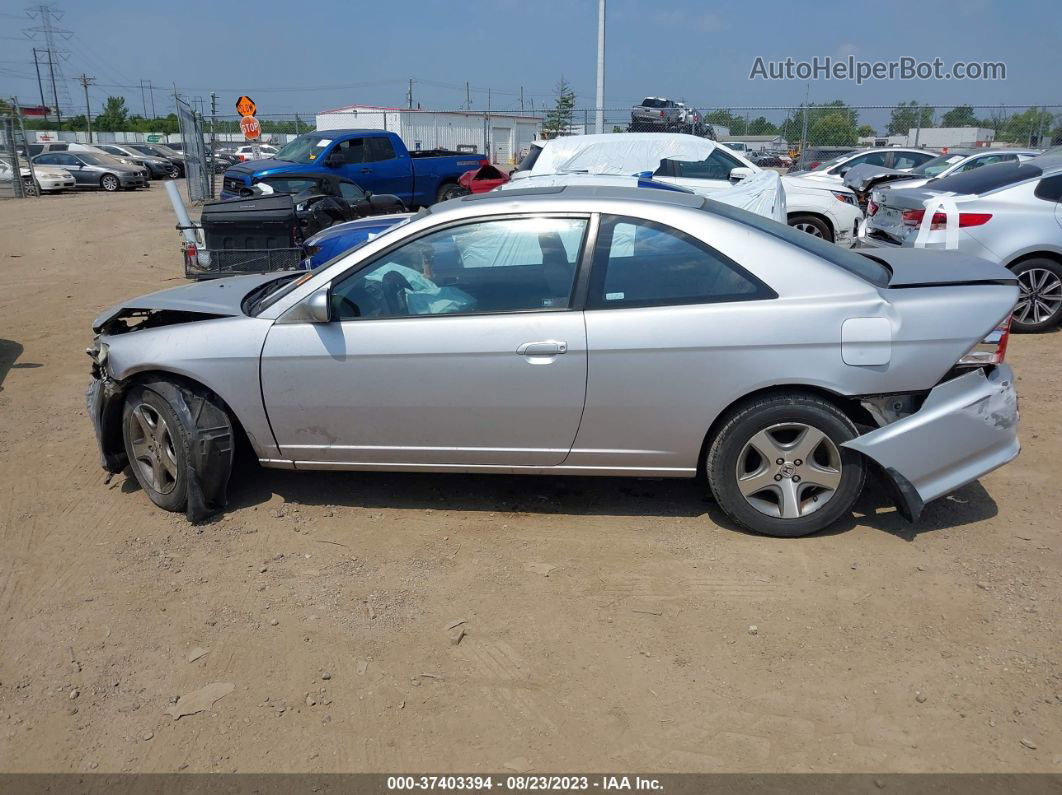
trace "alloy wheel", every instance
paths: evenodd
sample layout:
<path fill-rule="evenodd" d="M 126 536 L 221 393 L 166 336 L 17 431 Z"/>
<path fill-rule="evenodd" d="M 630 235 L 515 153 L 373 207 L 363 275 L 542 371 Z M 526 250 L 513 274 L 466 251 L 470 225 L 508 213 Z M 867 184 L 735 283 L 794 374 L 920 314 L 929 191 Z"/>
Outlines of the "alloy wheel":
<path fill-rule="evenodd" d="M 749 505 L 767 516 L 785 519 L 800 518 L 818 510 L 828 503 L 840 486 L 842 475 L 841 455 L 837 445 L 822 431 L 806 423 L 788 422 L 770 426 L 756 433 L 744 446 L 737 460 L 736 473 L 738 489 Z"/>
<path fill-rule="evenodd" d="M 824 237 L 820 229 L 815 225 L 804 222 L 793 224 L 793 228 L 812 235 L 821 239 Z"/>
<path fill-rule="evenodd" d="M 119 182 L 117 178 L 112 175 L 106 175 L 102 178 L 101 182 L 103 189 L 109 191 L 116 191 L 119 187 Z"/>
<path fill-rule="evenodd" d="M 1057 313 L 1062 305 L 1062 279 L 1050 270 L 1043 268 L 1031 268 L 1018 275 L 1019 299 L 1014 310 L 1014 317 L 1018 322 L 1035 324 L 1044 322 Z"/>
<path fill-rule="evenodd" d="M 172 434 L 164 417 L 154 408 L 146 403 L 140 403 L 128 416 L 128 432 L 133 459 L 133 465 L 137 467 L 144 481 L 150 483 L 152 488 L 160 494 L 169 494 L 176 487 L 179 478 L 177 460 Z"/>

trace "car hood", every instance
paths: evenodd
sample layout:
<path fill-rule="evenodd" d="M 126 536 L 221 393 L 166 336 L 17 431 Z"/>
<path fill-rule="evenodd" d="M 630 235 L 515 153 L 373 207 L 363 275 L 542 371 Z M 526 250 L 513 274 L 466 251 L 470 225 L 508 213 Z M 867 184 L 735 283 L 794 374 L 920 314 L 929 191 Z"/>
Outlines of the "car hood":
<path fill-rule="evenodd" d="M 919 176 L 906 172 L 877 165 L 861 164 L 850 169 L 845 175 L 843 179 L 844 184 L 857 192 L 865 192 L 875 185 L 885 182 L 900 180 L 921 178 Z"/>
<path fill-rule="evenodd" d="M 979 283 L 1016 284 L 1015 274 L 1000 264 L 955 250 L 939 250 L 900 248 L 875 248 L 871 250 L 858 250 L 860 254 L 884 263 L 892 273 L 889 283 L 889 288 Z"/>
<path fill-rule="evenodd" d="M 233 174 L 243 176 L 256 176 L 260 177 L 292 171 L 302 171 L 312 167 L 311 166 L 273 158 L 240 162 L 226 168 L 226 174 Z"/>
<path fill-rule="evenodd" d="M 836 182 L 823 179 L 798 175 L 786 174 L 781 177 L 782 183 L 787 190 L 791 189 L 802 190 L 814 190 L 821 191 L 825 190 L 840 191 L 847 191 L 849 189 Z"/>
<path fill-rule="evenodd" d="M 223 278 L 204 281 L 147 294 L 124 301 L 109 308 L 96 317 L 92 324 L 93 330 L 97 332 L 111 320 L 125 312 L 132 310 L 144 310 L 151 311 L 166 310 L 224 316 L 234 316 L 242 314 L 241 304 L 245 296 L 255 288 L 275 279 L 290 276 L 292 272 L 276 272 Z"/>

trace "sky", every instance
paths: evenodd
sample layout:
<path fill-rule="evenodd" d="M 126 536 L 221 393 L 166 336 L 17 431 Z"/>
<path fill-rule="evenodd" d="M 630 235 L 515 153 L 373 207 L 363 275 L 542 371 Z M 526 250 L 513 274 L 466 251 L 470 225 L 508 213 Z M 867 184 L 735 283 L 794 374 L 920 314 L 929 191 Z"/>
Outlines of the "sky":
<path fill-rule="evenodd" d="M 208 102 L 211 90 L 217 92 L 220 112 L 231 113 L 238 94 L 252 95 L 261 115 L 300 113 L 305 120 L 323 109 L 355 103 L 405 106 L 408 81 L 412 77 L 414 102 L 425 108 L 452 109 L 465 105 L 467 80 L 475 108 L 495 110 L 519 110 L 521 87 L 526 109 L 550 104 L 561 76 L 575 89 L 577 108 L 595 106 L 597 0 L 404 0 L 400 2 L 354 2 L 350 0 L 166 0 L 55 0 L 59 28 L 60 68 L 66 79 L 59 104 L 83 113 L 84 91 L 74 78 L 82 72 L 97 79 L 88 94 L 95 115 L 109 94 L 125 96 L 131 112 L 151 111 L 151 98 L 140 82 L 151 80 L 158 115 L 173 110 L 172 91 Z M 938 105 L 1057 104 L 1062 114 L 1062 6 L 1058 0 L 964 0 L 960 3 L 878 4 L 877 9 L 845 1 L 795 5 L 791 0 L 715 3 L 692 0 L 607 0 L 605 105 L 621 112 L 647 95 L 671 97 L 701 108 L 792 105 L 840 99 L 854 105 L 886 105 L 909 100 Z M 1008 78 L 1002 81 L 879 81 L 858 85 L 853 81 L 749 80 L 755 57 L 774 60 L 848 57 L 871 61 L 901 58 L 1005 62 Z M 31 47 L 44 45 L 40 32 L 31 40 L 24 31 L 41 23 L 26 15 L 26 2 L 0 0 L 0 95 L 36 105 L 40 100 Z M 879 125 L 888 112 L 862 111 L 860 120 Z M 47 57 L 41 54 L 41 67 L 47 82 Z M 784 111 L 763 112 L 777 122 Z"/>

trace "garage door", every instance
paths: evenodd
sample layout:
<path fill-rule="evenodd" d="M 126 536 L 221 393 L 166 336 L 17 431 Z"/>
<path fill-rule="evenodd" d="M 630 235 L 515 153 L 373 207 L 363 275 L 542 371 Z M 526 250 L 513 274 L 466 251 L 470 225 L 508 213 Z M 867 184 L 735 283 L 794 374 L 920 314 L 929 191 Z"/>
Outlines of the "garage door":
<path fill-rule="evenodd" d="M 510 164 L 512 160 L 511 137 L 511 127 L 492 127 L 492 158 L 495 163 L 502 164 Z"/>

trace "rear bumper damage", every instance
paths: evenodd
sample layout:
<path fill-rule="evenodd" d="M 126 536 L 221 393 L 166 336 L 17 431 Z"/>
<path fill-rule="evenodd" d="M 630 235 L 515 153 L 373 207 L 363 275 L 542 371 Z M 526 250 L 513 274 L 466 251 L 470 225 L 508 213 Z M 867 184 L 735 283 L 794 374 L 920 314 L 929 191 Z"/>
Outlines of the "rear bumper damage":
<path fill-rule="evenodd" d="M 940 384 L 931 391 L 917 412 L 847 442 L 843 445 L 860 452 L 881 465 L 897 491 L 899 511 L 911 521 L 916 521 L 927 503 L 964 485 L 1013 460 L 1019 453 L 1018 427 L 1019 413 L 1013 373 L 1009 366 L 999 365 L 989 371 L 978 369 Z"/>

